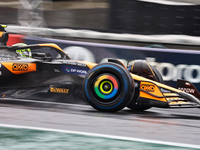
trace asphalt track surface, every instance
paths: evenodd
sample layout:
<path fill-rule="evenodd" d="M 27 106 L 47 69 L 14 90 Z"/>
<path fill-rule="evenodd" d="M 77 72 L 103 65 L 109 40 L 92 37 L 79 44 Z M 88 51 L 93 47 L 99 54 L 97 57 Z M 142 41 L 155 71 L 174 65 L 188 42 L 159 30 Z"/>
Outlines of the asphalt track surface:
<path fill-rule="evenodd" d="M 200 145 L 199 139 L 200 137 L 200 109 L 196 108 L 172 109 L 168 109 L 152 108 L 147 111 L 143 112 L 133 112 L 128 109 L 123 110 L 115 113 L 107 113 L 99 112 L 95 110 L 88 105 L 61 104 L 53 103 L 40 103 L 30 102 L 22 101 L 24 102 L 12 101 L 8 100 L 4 101 L 0 100 L 0 124 L 4 124 L 35 127 L 42 128 L 46 128 L 71 131 L 110 135 L 144 139 L 159 141 L 180 143 L 185 144 Z"/>

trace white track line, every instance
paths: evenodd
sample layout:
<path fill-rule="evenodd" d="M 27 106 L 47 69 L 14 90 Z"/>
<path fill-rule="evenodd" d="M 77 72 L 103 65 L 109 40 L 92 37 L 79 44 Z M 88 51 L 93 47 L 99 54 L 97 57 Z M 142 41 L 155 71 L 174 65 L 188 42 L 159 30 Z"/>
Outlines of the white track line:
<path fill-rule="evenodd" d="M 189 148 L 200 149 L 200 145 L 186 144 L 181 143 L 169 142 L 162 141 L 152 140 L 137 138 L 128 137 L 118 136 L 110 135 L 100 134 L 84 132 L 73 131 L 65 130 L 53 129 L 47 128 L 43 128 L 27 126 L 14 125 L 4 124 L 0 124 L 0 127 L 7 127 L 11 128 L 26 129 L 37 130 L 46 131 L 57 132 L 73 134 L 89 136 L 93 136 L 97 137 L 113 139 L 122 140 L 132 141 L 139 142 L 149 143 L 158 144 L 173 146 Z"/>
<path fill-rule="evenodd" d="M 177 2 L 165 0 L 139 0 L 142 1 L 152 3 L 156 3 L 166 5 L 186 5 L 187 6 L 194 5 L 196 4 L 189 3 Z"/>

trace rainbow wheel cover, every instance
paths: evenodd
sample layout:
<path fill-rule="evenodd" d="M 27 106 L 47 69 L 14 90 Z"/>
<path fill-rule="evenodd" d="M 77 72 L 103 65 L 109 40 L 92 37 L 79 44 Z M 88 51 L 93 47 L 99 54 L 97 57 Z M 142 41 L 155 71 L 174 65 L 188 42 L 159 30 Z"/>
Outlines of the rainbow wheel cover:
<path fill-rule="evenodd" d="M 107 75 L 103 75 L 97 78 L 94 84 L 94 89 L 97 96 L 103 99 L 109 99 L 114 97 L 117 93 L 119 87 L 118 82 L 115 77 L 114 77 L 111 75 L 105 74 Z"/>

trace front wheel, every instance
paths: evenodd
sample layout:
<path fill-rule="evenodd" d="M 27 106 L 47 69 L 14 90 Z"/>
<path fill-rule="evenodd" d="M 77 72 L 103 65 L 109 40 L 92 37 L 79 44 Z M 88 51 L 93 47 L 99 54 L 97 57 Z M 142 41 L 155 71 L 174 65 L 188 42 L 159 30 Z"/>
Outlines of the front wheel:
<path fill-rule="evenodd" d="M 128 105 L 132 99 L 134 92 L 134 82 L 129 72 L 122 66 L 118 64 L 113 63 L 109 62 L 111 63 L 103 63 L 96 66 L 91 69 L 86 76 L 83 83 L 83 88 L 86 99 L 91 106 L 97 110 L 102 111 L 112 112 L 121 110 L 122 109 Z"/>

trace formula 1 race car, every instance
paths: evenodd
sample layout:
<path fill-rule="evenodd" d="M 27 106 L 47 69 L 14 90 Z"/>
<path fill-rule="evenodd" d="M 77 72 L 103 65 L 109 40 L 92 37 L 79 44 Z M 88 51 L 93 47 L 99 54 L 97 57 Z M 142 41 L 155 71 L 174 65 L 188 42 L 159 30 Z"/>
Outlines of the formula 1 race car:
<path fill-rule="evenodd" d="M 58 46 L 55 44 L 38 44 L 32 45 L 18 44 L 11 46 L 6 46 L 4 43 L 0 48 L 0 93 L 1 99 L 30 99 L 44 101 L 50 101 L 75 103 L 84 99 L 94 108 L 100 111 L 118 111 L 126 107 L 127 107 L 133 110 L 145 110 L 154 107 L 168 108 L 175 107 L 200 107 L 200 95 L 195 87 L 190 82 L 182 80 L 177 80 L 178 89 L 165 85 L 161 75 L 154 67 L 149 65 L 145 60 L 135 60 L 130 66 L 126 67 L 119 60 L 113 59 L 108 59 L 108 62 L 98 64 L 76 60 L 71 60 L 69 56 Z M 193 90 L 193 95 L 182 91 L 185 89 L 189 89 Z"/>
<path fill-rule="evenodd" d="M 25 99 L 32 99 L 48 101 L 70 102 L 75 103 L 79 98 L 79 102 L 85 98 L 91 106 L 100 111 L 117 111 L 122 109 L 126 106 L 133 110 L 144 110 L 153 107 L 175 107 L 194 106 L 198 107 L 200 103 L 198 91 L 189 82 L 182 80 L 178 81 L 179 88 L 190 88 L 194 90 L 194 96 L 163 84 L 162 78 L 159 72 L 153 67 L 143 60 L 135 60 L 132 65 L 127 68 L 119 61 L 114 59 L 109 59 L 107 63 L 98 64 L 76 60 L 71 60 L 69 56 L 55 44 L 21 45 L 7 46 L 0 46 L 0 93 L 2 98 Z"/>

